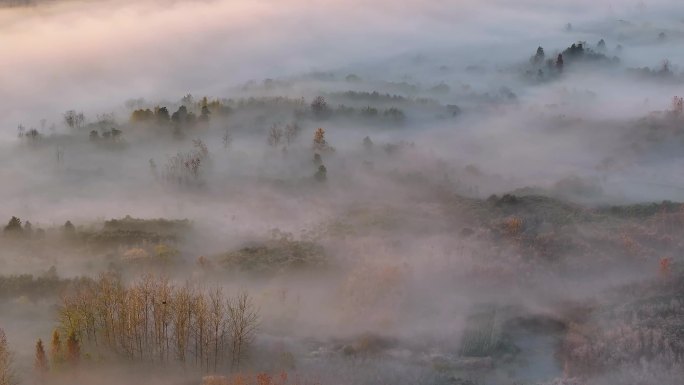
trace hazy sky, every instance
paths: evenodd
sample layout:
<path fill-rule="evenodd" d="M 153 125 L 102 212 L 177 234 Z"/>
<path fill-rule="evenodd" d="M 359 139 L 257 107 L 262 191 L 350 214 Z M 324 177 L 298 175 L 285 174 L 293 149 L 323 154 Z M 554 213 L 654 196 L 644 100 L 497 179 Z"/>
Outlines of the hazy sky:
<path fill-rule="evenodd" d="M 479 1 L 320 1 L 226 0 L 204 1 L 113 1 L 61 2 L 49 6 L 0 10 L 0 46 L 3 51 L 0 78 L 3 96 L 3 132 L 14 131 L 19 121 L 35 125 L 42 117 L 53 118 L 66 109 L 106 110 L 122 104 L 125 99 L 136 97 L 175 99 L 188 92 L 222 95 L 229 87 L 251 79 L 291 75 L 312 70 L 326 70 L 379 63 L 391 70 L 393 63 L 389 60 L 397 55 L 438 52 L 460 63 L 496 62 L 502 65 L 525 59 L 538 44 L 559 48 L 559 41 L 572 41 L 587 36 L 595 36 L 596 23 L 623 18 L 645 23 L 656 18 L 682 30 L 682 22 L 673 17 L 683 7 L 672 1 L 649 1 L 642 6 L 630 1 Z M 562 27 L 572 21 L 576 32 L 568 36 Z M 636 61 L 644 56 L 627 54 Z M 654 54 L 663 55 L 656 47 Z"/>

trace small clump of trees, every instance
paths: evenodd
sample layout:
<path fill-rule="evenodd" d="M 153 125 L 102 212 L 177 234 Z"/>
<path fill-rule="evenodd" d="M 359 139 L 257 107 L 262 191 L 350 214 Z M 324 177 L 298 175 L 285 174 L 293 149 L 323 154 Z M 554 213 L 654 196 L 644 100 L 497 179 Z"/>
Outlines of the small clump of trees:
<path fill-rule="evenodd" d="M 179 152 L 174 156 L 169 158 L 164 168 L 162 177 L 166 181 L 176 183 L 179 185 L 196 185 L 201 182 L 200 177 L 202 172 L 209 160 L 209 151 L 207 146 L 201 139 L 193 140 L 193 149 L 189 152 Z"/>
<path fill-rule="evenodd" d="M 82 350 L 99 349 L 101 353 L 134 361 L 165 365 L 173 362 L 207 371 L 213 371 L 227 367 L 238 371 L 255 337 L 259 323 L 259 314 L 251 297 L 245 291 L 228 297 L 221 289 L 203 290 L 190 285 L 175 286 L 165 278 L 158 278 L 148 275 L 127 286 L 115 274 L 102 274 L 97 282 L 85 283 L 73 288 L 63 297 L 59 311 L 59 330 L 68 336 L 66 360 L 76 364 Z M 53 360 L 58 359 L 59 355 L 54 355 Z"/>

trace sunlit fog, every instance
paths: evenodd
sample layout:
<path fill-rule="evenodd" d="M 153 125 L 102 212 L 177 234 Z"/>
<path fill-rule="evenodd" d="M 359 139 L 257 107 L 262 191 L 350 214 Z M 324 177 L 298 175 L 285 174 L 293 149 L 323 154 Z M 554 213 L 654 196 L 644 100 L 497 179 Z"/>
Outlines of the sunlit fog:
<path fill-rule="evenodd" d="M 673 0 L 628 1 L 382 0 L 0 0 L 0 365 L 0 385 L 358 385 L 680 385 L 684 376 L 684 39 L 684 3 Z"/>

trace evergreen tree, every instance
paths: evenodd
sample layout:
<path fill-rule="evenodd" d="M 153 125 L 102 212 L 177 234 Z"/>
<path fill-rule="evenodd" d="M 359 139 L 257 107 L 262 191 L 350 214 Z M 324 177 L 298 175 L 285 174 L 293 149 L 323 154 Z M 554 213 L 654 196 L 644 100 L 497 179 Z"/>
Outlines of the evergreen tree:
<path fill-rule="evenodd" d="M 559 54 L 556 61 L 556 67 L 560 73 L 561 72 L 562 72 L 564 65 L 563 55 L 561 54 Z"/>
<path fill-rule="evenodd" d="M 7 225 L 5 226 L 4 231 L 6 233 L 21 233 L 23 230 L 21 221 L 18 217 L 12 216 Z"/>

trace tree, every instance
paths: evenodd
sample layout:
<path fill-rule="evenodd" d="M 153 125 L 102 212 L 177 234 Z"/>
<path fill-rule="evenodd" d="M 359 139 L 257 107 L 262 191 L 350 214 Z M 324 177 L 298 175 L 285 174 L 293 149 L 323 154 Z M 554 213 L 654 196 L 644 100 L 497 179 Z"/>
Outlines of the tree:
<path fill-rule="evenodd" d="M 370 137 L 368 136 L 366 136 L 363 140 L 363 144 L 364 148 L 368 151 L 372 150 L 373 146 L 373 143 Z"/>
<path fill-rule="evenodd" d="M 155 110 L 155 116 L 157 120 L 157 122 L 161 124 L 169 122 L 171 118 L 168 110 L 167 107 L 157 107 Z"/>
<path fill-rule="evenodd" d="M 62 353 L 61 338 L 58 330 L 54 330 L 52 335 L 50 355 L 50 360 L 53 364 L 53 366 L 57 365 L 62 362 L 63 358 Z"/>
<path fill-rule="evenodd" d="M 33 233 L 33 231 L 32 224 L 28 220 L 24 223 L 24 227 L 23 229 L 25 234 L 30 237 Z"/>
<path fill-rule="evenodd" d="M 311 102 L 311 109 L 315 117 L 319 118 L 323 118 L 329 115 L 330 110 L 326 101 L 323 96 L 318 96 Z"/>
<path fill-rule="evenodd" d="M 600 40 L 597 45 L 597 49 L 600 51 L 605 51 L 606 49 L 606 44 L 604 40 L 605 39 L 600 39 Z"/>
<path fill-rule="evenodd" d="M 248 294 L 244 292 L 232 298 L 227 301 L 229 329 L 231 340 L 231 350 L 232 356 L 231 367 L 239 371 L 240 363 L 254 337 L 258 327 L 259 319 L 258 314 Z"/>
<path fill-rule="evenodd" d="M 38 339 L 36 346 L 34 365 L 34 369 L 40 383 L 44 382 L 49 370 L 49 366 L 47 357 L 44 348 L 42 340 Z"/>
<path fill-rule="evenodd" d="M 22 224 L 20 219 L 18 217 L 12 216 L 7 225 L 5 226 L 4 231 L 5 234 L 19 234 L 23 232 Z"/>
<path fill-rule="evenodd" d="M 296 123 L 291 123 L 293 124 L 288 124 L 285 128 L 285 133 L 286 141 L 288 145 L 292 143 L 296 138 L 300 132 L 300 128 L 298 124 Z"/>
<path fill-rule="evenodd" d="M 67 355 L 66 357 L 67 361 L 71 367 L 77 367 L 80 361 L 80 343 L 77 337 L 76 332 L 72 330 L 68 335 L 67 344 Z"/>
<path fill-rule="evenodd" d="M 561 54 L 559 54 L 556 61 L 556 67 L 559 72 L 562 72 L 563 70 L 564 64 L 563 55 Z"/>
<path fill-rule="evenodd" d="M 681 116 L 684 111 L 684 98 L 682 97 L 675 96 L 672 101 L 673 113 L 677 116 Z"/>
<path fill-rule="evenodd" d="M 63 228 L 64 233 L 67 234 L 74 234 L 75 232 L 75 227 L 70 220 L 67 220 L 64 225 Z"/>
<path fill-rule="evenodd" d="M 325 138 L 325 130 L 322 128 L 317 128 L 314 134 L 313 144 L 314 146 L 314 150 L 319 151 L 328 150 L 332 148 L 328 145 L 328 144 Z"/>
<path fill-rule="evenodd" d="M 224 148 L 224 149 L 228 149 L 232 141 L 232 136 L 229 128 L 226 128 L 223 135 L 222 140 Z"/>
<path fill-rule="evenodd" d="M 280 144 L 282 136 L 283 136 L 283 131 L 278 125 L 274 124 L 270 129 L 269 131 L 268 142 L 270 146 L 276 147 Z"/>
<path fill-rule="evenodd" d="M 178 124 L 186 122 L 188 119 L 188 114 L 187 107 L 183 105 L 179 107 L 177 111 L 172 114 L 171 119 L 173 122 Z"/>
<path fill-rule="evenodd" d="M 203 105 L 201 109 L 201 113 L 199 119 L 200 121 L 205 122 L 209 122 L 211 113 L 207 105 Z"/>
<path fill-rule="evenodd" d="M 82 127 L 84 123 L 85 119 L 83 112 L 77 112 L 74 110 L 70 110 L 64 113 L 64 120 L 67 126 L 72 129 L 78 129 Z"/>
<path fill-rule="evenodd" d="M 13 385 L 17 384 L 17 383 L 13 368 L 13 356 L 9 349 L 6 336 L 4 330 L 0 328 L 0 385 Z"/>
<path fill-rule="evenodd" d="M 326 181 L 327 179 L 327 170 L 325 166 L 321 164 L 318 169 L 314 176 L 317 181 L 322 182 Z"/>
<path fill-rule="evenodd" d="M 538 65 L 543 63 L 545 58 L 545 54 L 543 49 L 540 45 L 537 49 L 536 54 L 533 56 L 532 61 L 533 64 Z"/>

